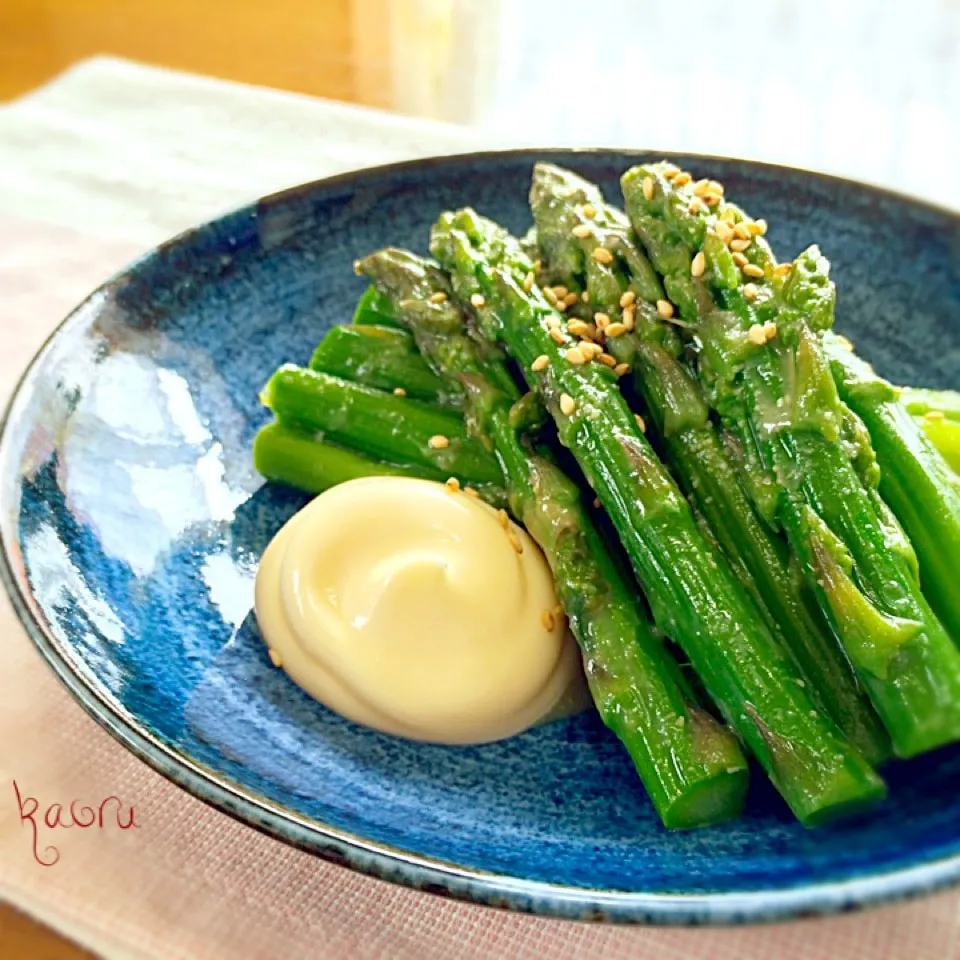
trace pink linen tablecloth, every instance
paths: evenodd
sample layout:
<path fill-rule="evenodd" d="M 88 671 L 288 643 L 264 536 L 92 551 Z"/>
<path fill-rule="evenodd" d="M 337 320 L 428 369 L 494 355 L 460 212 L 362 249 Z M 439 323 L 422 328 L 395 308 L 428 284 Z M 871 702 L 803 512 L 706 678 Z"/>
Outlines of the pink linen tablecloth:
<path fill-rule="evenodd" d="M 535 960 L 615 958 L 654 960 L 955 960 L 960 956 L 960 895 L 953 893 L 863 914 L 759 928 L 677 930 L 598 927 L 514 915 L 425 895 L 357 875 L 282 845 L 201 804 L 133 758 L 83 713 L 40 660 L 4 597 L 0 601 L 0 896 L 106 957 L 151 960 L 272 960 L 276 958 L 379 958 L 420 960 L 499 957 Z M 59 207 L 50 205 L 40 221 L 0 214 L 0 389 L 4 402 L 33 353 L 65 313 L 106 276 L 140 252 L 151 238 L 137 232 L 81 230 L 56 222 Z M 60 858 L 52 867 L 37 863 L 30 826 L 21 821 L 14 780 L 22 796 L 36 798 L 42 811 L 54 803 L 94 803 L 114 794 L 136 811 L 136 829 L 40 830 L 39 858 L 53 860 L 52 844 Z"/>

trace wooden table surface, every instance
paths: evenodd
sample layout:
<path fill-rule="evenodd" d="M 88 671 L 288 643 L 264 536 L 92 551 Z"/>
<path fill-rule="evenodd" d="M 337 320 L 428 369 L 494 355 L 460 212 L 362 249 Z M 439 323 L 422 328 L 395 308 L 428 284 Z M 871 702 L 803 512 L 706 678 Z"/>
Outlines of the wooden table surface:
<path fill-rule="evenodd" d="M 99 54 L 110 54 L 212 76 L 374 106 L 392 107 L 386 49 L 384 5 L 390 0 L 202 0 L 137 0 L 0 0 L 0 101 L 11 99 L 41 84 L 79 60 Z M 8 905 L 0 904 L 0 960 L 89 960 L 93 956 Z"/>

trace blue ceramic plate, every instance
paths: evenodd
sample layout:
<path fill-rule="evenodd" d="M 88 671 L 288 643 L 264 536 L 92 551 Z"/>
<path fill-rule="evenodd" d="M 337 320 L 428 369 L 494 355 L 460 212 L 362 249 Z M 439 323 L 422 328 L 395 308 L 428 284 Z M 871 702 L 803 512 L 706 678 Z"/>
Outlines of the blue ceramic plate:
<path fill-rule="evenodd" d="M 273 534 L 306 498 L 262 482 L 250 464 L 251 439 L 267 417 L 256 396 L 269 373 L 282 361 L 305 362 L 329 325 L 347 321 L 364 284 L 351 272 L 352 259 L 388 242 L 424 249 L 432 221 L 442 209 L 470 204 L 519 231 L 530 223 L 525 200 L 535 153 L 517 152 L 430 160 L 360 172 L 289 190 L 173 239 L 106 283 L 67 319 L 26 373 L 8 412 L 1 449 L 3 576 L 24 624 L 60 678 L 93 716 L 138 756 L 193 794 L 284 841 L 360 870 L 422 889 L 523 911 L 583 919 L 662 923 L 735 923 L 839 911 L 934 890 L 960 878 L 960 748 L 890 767 L 891 799 L 863 819 L 815 832 L 800 828 L 761 776 L 756 776 L 743 819 L 699 832 L 670 834 L 661 827 L 625 754 L 592 714 L 555 724 L 495 745 L 455 749 L 409 743 L 356 727 L 307 698 L 269 663 L 251 612 L 257 558 Z M 788 169 L 713 158 L 676 157 L 681 165 L 724 182 L 732 195 L 770 220 L 772 243 L 786 255 L 816 240 L 834 260 L 841 327 L 895 381 L 947 387 L 960 380 L 960 221 L 956 216 L 876 189 Z M 602 151 L 551 154 L 619 196 L 618 175 L 641 156 Z"/>

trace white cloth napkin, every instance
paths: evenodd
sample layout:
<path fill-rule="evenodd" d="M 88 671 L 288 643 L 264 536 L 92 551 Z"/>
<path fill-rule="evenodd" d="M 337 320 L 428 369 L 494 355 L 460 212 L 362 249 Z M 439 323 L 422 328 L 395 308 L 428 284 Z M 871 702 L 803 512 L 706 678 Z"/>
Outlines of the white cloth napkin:
<path fill-rule="evenodd" d="M 432 897 L 357 875 L 282 845 L 203 805 L 149 770 L 102 731 L 63 690 L 34 650 L 4 597 L 0 612 L 0 896 L 106 957 L 151 960 L 266 960 L 308 957 L 430 960 L 434 958 L 640 958 L 644 960 L 938 960 L 956 956 L 960 939 L 960 895 L 951 893 L 866 914 L 752 929 L 700 930 L 604 928 L 519 916 Z M 37 347 L 73 304 L 142 249 L 187 226 L 261 194 L 337 171 L 416 155 L 470 149 L 474 138 L 462 130 L 107 60 L 80 66 L 32 96 L 0 110 L 0 388 L 5 398 Z M 42 813 L 50 804 L 93 803 L 113 794 L 136 811 L 137 829 L 40 830 L 39 846 L 45 860 L 56 845 L 60 861 L 45 868 L 34 859 L 32 831 L 20 818 L 13 781 L 22 795 L 37 798 Z"/>

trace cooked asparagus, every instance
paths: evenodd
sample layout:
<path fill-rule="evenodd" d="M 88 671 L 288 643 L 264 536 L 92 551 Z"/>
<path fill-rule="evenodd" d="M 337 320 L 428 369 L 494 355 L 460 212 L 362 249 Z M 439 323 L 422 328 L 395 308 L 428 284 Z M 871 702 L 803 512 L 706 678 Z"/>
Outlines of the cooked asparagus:
<path fill-rule="evenodd" d="M 619 391 L 613 370 L 587 359 L 574 338 L 564 328 L 564 318 L 533 281 L 533 262 L 504 230 L 468 209 L 442 216 L 433 229 L 431 250 L 452 275 L 453 288 L 460 300 L 489 308 L 479 315 L 484 336 L 506 346 L 556 421 L 561 442 L 572 451 L 614 524 L 648 598 L 659 627 L 681 645 L 716 704 L 753 751 L 798 818 L 811 825 L 884 795 L 884 783 L 833 722 L 816 710 L 794 664 L 773 637 L 743 589 L 702 538 L 686 501 L 653 451 Z M 591 256 L 596 262 L 613 261 L 611 251 L 598 247 Z"/>
<path fill-rule="evenodd" d="M 897 391 L 854 353 L 846 341 L 827 332 L 824 344 L 841 398 L 863 421 L 871 439 L 879 467 L 880 494 L 902 524 L 916 552 L 924 595 L 956 643 L 960 643 L 960 593 L 957 589 L 957 573 L 960 568 L 960 491 L 950 467 L 899 400 Z"/>
<path fill-rule="evenodd" d="M 816 706 L 826 711 L 871 762 L 877 763 L 889 756 L 890 742 L 837 642 L 811 614 L 802 595 L 802 584 L 791 572 L 785 545 L 757 514 L 711 420 L 704 400 L 682 357 L 683 346 L 661 286 L 644 254 L 640 251 L 624 214 L 606 202 L 599 189 L 572 172 L 542 162 L 534 168 L 530 198 L 545 270 L 566 287 L 587 292 L 593 328 L 582 335 L 600 341 L 617 362 L 627 364 L 651 424 L 661 439 L 674 473 L 772 630 L 795 656 Z M 591 256 L 599 246 L 614 253 L 612 263 L 600 263 Z"/>
<path fill-rule="evenodd" d="M 426 364 L 409 334 L 400 329 L 371 325 L 351 325 L 332 328 L 315 350 L 310 363 L 310 369 L 390 392 L 400 391 L 399 395 L 429 402 L 441 406 L 462 407 L 462 392 L 452 385 L 447 386 Z"/>
<path fill-rule="evenodd" d="M 286 365 L 275 372 L 262 391 L 261 399 L 274 413 L 280 423 L 351 448 L 374 459 L 422 467 L 435 479 L 443 480 L 452 475 L 467 483 L 501 485 L 503 479 L 497 459 L 475 438 L 468 435 L 463 418 L 453 411 L 447 411 L 413 400 L 401 398 L 307 369 Z"/>
<path fill-rule="evenodd" d="M 734 817 L 741 808 L 747 780 L 747 766 L 734 735 L 696 704 L 679 670 L 652 631 L 639 607 L 633 586 L 621 576 L 588 515 L 579 490 L 544 449 L 536 449 L 518 433 L 516 409 L 521 396 L 499 352 L 470 337 L 463 308 L 455 302 L 447 277 L 436 265 L 404 251 L 387 249 L 361 260 L 357 266 L 391 302 L 396 320 L 411 331 L 423 355 L 446 382 L 457 386 L 467 398 L 467 419 L 478 436 L 490 440 L 502 464 L 512 511 L 543 550 L 553 572 L 559 598 L 584 657 L 589 686 L 600 715 L 626 747 L 660 815 L 667 827 L 693 827 Z"/>
<path fill-rule="evenodd" d="M 670 166 L 659 164 L 634 167 L 621 179 L 629 216 L 685 326 L 684 331 L 698 351 L 698 375 L 711 404 L 745 445 L 753 443 L 777 494 L 770 504 L 772 518 L 783 528 L 808 582 L 892 738 L 896 753 L 912 756 L 960 737 L 960 655 L 928 605 L 901 554 L 891 548 L 873 500 L 841 440 L 845 416 L 818 335 L 832 324 L 834 295 L 826 261 L 815 247 L 806 251 L 791 265 L 778 266 L 763 236 L 765 225 L 751 220 L 724 200 L 722 187 L 708 180 L 694 184 Z"/>

